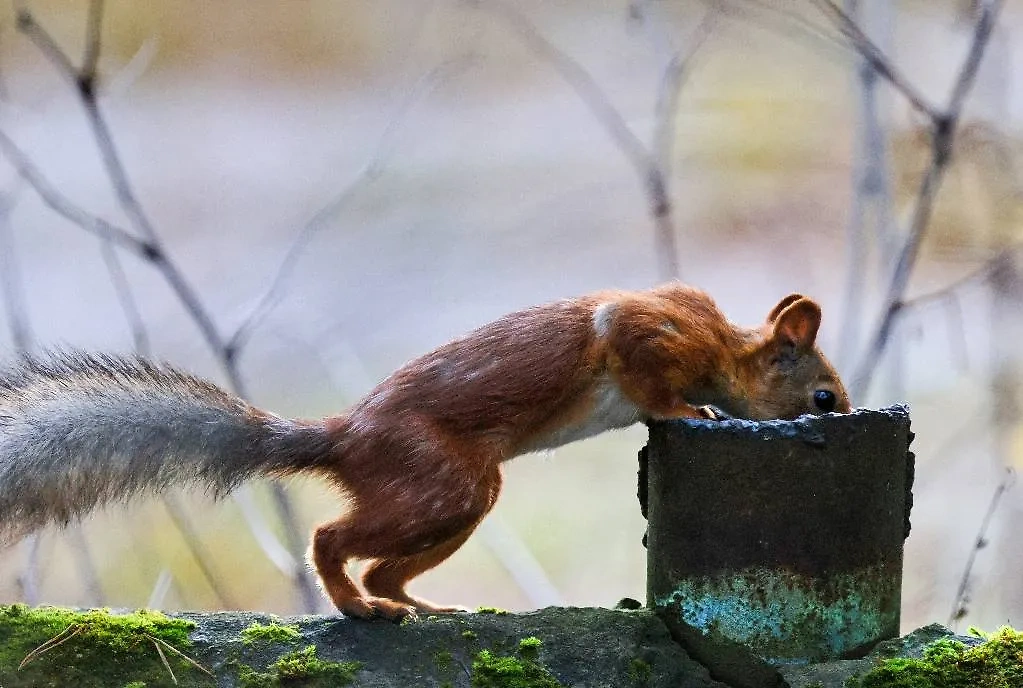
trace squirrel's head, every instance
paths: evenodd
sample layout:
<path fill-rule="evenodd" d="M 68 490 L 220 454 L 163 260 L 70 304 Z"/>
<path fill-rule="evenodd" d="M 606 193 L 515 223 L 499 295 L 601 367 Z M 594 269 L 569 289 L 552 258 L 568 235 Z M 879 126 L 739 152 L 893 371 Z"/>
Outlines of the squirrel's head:
<path fill-rule="evenodd" d="M 750 347 L 739 362 L 739 384 L 744 390 L 746 417 L 757 419 L 792 419 L 804 414 L 821 414 L 829 412 L 847 413 L 851 411 L 850 399 L 837 372 L 816 346 L 816 339 L 821 320 L 821 308 L 815 301 L 799 294 L 791 294 L 780 301 L 770 312 L 765 323 L 750 333 Z"/>

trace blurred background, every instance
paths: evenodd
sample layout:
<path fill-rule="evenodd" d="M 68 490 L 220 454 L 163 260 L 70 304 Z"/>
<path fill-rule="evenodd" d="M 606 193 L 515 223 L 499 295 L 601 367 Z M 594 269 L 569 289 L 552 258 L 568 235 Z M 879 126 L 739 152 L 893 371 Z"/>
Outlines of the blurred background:
<path fill-rule="evenodd" d="M 933 119 L 863 63 L 840 18 L 813 0 L 460 1 L 444 0 L 159 2 L 39 0 L 5 7 L 0 15 L 0 266 L 6 319 L 0 337 L 4 360 L 51 346 L 147 353 L 241 391 L 256 404 L 284 415 L 315 417 L 343 410 L 401 363 L 511 310 L 601 288 L 644 288 L 674 276 L 708 290 L 734 322 L 757 325 L 779 298 L 795 290 L 815 296 L 825 308 L 821 342 L 854 390 L 856 405 L 910 404 L 918 463 L 912 534 L 907 542 L 903 627 L 960 617 L 959 625 L 1023 624 L 1023 494 L 1007 470 L 1023 463 L 1021 420 L 1020 144 L 1023 5 L 1008 1 L 983 44 L 983 60 L 968 76 L 951 163 L 934 167 Z M 283 493 L 258 480 L 221 502 L 190 491 L 107 508 L 67 531 L 51 529 L 0 553 L 0 600 L 201 610 L 239 608 L 289 613 L 327 609 L 326 599 L 302 586 L 304 540 L 314 524 L 337 516 L 344 502 L 317 481 L 293 480 Z M 646 432 L 638 427 L 509 462 L 502 500 L 477 534 L 445 564 L 414 582 L 413 591 L 431 600 L 521 610 L 549 604 L 604 605 L 645 594 L 644 526 L 636 501 L 636 456 Z M 861 0 L 843 5 L 935 114 L 948 105 L 987 7 L 984 3 Z M 103 233 L 96 217 L 165 251 L 166 259 L 145 259 L 130 240 Z M 907 287 L 888 297 L 900 254 Z M 944 177 L 936 195 L 919 190 L 927 172 Z M 878 325 L 889 310 L 896 316 L 876 347 Z"/>

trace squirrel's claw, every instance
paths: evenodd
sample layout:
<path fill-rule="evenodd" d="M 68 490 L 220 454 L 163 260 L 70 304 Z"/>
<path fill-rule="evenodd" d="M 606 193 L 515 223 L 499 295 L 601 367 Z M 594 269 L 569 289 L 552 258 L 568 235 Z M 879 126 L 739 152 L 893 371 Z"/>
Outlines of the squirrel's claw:
<path fill-rule="evenodd" d="M 709 405 L 705 405 L 697 408 L 700 417 L 710 420 L 718 420 L 716 421 L 731 419 L 731 416 L 715 406 Z"/>

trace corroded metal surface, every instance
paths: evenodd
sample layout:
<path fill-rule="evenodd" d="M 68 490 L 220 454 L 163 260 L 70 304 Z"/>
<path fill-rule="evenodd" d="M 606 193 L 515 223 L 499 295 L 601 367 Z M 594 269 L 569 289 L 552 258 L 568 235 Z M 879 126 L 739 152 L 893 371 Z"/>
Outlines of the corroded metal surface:
<path fill-rule="evenodd" d="M 862 655 L 876 642 L 898 634 L 903 542 L 908 530 L 912 465 L 908 411 L 902 406 L 876 411 L 763 423 L 686 421 L 652 424 L 647 452 L 648 566 L 648 602 L 709 637 L 740 642 L 771 662 L 802 662 Z"/>

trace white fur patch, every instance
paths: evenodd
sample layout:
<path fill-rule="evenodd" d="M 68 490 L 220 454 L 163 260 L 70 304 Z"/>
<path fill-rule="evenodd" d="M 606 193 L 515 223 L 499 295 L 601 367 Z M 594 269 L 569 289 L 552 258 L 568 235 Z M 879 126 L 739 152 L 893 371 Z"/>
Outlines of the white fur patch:
<path fill-rule="evenodd" d="M 638 422 L 641 418 L 640 410 L 624 395 L 613 381 L 605 377 L 598 382 L 594 391 L 595 397 L 593 405 L 588 415 L 575 423 L 562 428 L 539 440 L 532 449 L 550 449 L 593 436 L 612 429 L 623 428 Z"/>
<path fill-rule="evenodd" d="M 603 337 L 609 334 L 612 323 L 612 319 L 616 311 L 617 304 L 613 302 L 608 302 L 598 305 L 593 314 L 592 319 L 594 329 L 598 337 Z"/>

